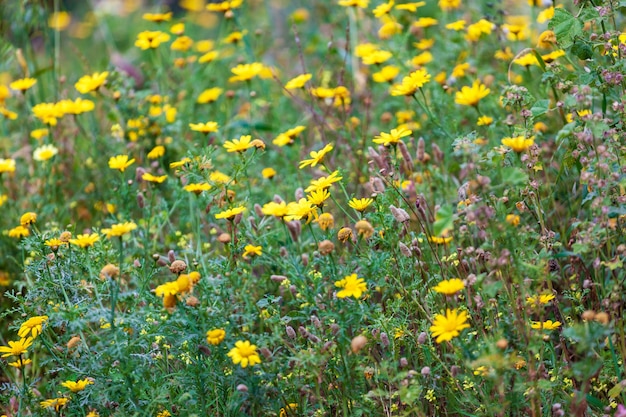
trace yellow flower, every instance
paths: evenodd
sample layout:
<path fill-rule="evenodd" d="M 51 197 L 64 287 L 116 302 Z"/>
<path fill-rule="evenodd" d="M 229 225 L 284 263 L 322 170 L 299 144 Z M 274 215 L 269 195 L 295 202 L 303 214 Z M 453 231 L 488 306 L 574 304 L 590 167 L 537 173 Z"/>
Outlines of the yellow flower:
<path fill-rule="evenodd" d="M 449 30 L 458 31 L 465 29 L 466 21 L 464 20 L 457 20 L 457 21 L 449 23 L 445 25 L 445 28 Z"/>
<path fill-rule="evenodd" d="M 369 198 L 360 198 L 362 199 L 352 198 L 348 203 L 349 206 L 355 210 L 361 212 L 365 211 L 373 202 L 373 199 Z"/>
<path fill-rule="evenodd" d="M 301 220 L 306 218 L 308 224 L 313 218 L 317 218 L 317 210 L 315 205 L 310 202 L 305 198 L 301 198 L 298 202 L 290 202 L 287 206 L 287 215 L 283 218 L 287 221 L 296 220 Z"/>
<path fill-rule="evenodd" d="M 418 67 L 423 66 L 433 61 L 433 56 L 431 52 L 429 51 L 425 51 L 420 54 L 412 58 L 411 62 L 414 66 Z"/>
<path fill-rule="evenodd" d="M 312 77 L 313 76 L 309 73 L 305 73 L 297 76 L 288 81 L 285 86 L 285 89 L 290 90 L 298 89 L 304 87 L 307 81 L 309 81 Z"/>
<path fill-rule="evenodd" d="M 328 189 L 317 189 L 319 190 L 315 190 L 311 191 L 311 193 L 307 195 L 307 201 L 312 204 L 319 207 L 323 207 L 325 201 L 329 198 L 330 198 L 330 193 L 326 190 Z"/>
<path fill-rule="evenodd" d="M 545 63 L 550 63 L 560 57 L 565 56 L 565 51 L 561 49 L 552 52 L 548 54 L 542 55 L 542 59 L 543 59 Z"/>
<path fill-rule="evenodd" d="M 478 80 L 475 80 L 471 87 L 465 86 L 462 87 L 461 91 L 457 92 L 455 96 L 455 103 L 462 105 L 472 106 L 476 106 L 481 99 L 485 97 L 490 93 L 490 89 L 489 89 Z"/>
<path fill-rule="evenodd" d="M 417 90 L 430 81 L 431 77 L 425 69 L 421 68 L 411 73 L 407 76 L 403 78 L 401 84 L 395 85 L 391 88 L 391 96 L 410 96 L 414 94 Z"/>
<path fill-rule="evenodd" d="M 52 408 L 57 412 L 58 412 L 69 402 L 69 398 L 59 397 L 61 398 L 57 398 L 45 400 L 40 402 L 40 406 L 43 408 Z"/>
<path fill-rule="evenodd" d="M 50 247 L 52 251 L 56 252 L 59 248 L 60 246 L 65 245 L 68 243 L 60 240 L 61 239 L 55 238 L 51 238 L 53 239 L 49 239 L 44 242 L 44 245 Z"/>
<path fill-rule="evenodd" d="M 537 16 L 537 22 L 540 23 L 544 23 L 549 20 L 553 18 L 555 12 L 555 8 L 551 5 L 550 7 L 540 12 Z"/>
<path fill-rule="evenodd" d="M 431 242 L 437 244 L 446 244 L 450 242 L 454 238 L 450 237 L 443 237 L 435 236 L 431 236 L 427 239 Z"/>
<path fill-rule="evenodd" d="M 35 316 L 30 318 L 23 323 L 18 331 L 18 335 L 22 338 L 26 337 L 30 334 L 34 338 L 41 334 L 43 324 L 48 320 L 48 316 L 45 315 L 41 316 Z"/>
<path fill-rule="evenodd" d="M 20 225 L 8 231 L 8 236 L 12 238 L 17 238 L 26 237 L 30 235 L 30 233 L 29 229 L 25 228 L 26 227 Z"/>
<path fill-rule="evenodd" d="M 494 26 L 492 23 L 484 19 L 480 19 L 479 21 L 475 23 L 468 26 L 466 38 L 471 42 L 477 42 L 483 34 L 490 34 Z"/>
<path fill-rule="evenodd" d="M 77 235 L 75 239 L 70 239 L 69 242 L 70 244 L 78 246 L 82 248 L 92 247 L 96 242 L 100 240 L 100 236 L 96 233 L 92 233 L 90 234 L 81 234 Z"/>
<path fill-rule="evenodd" d="M 167 175 L 159 176 L 154 176 L 154 175 L 147 172 L 142 175 L 142 180 L 149 182 L 158 183 L 162 183 L 167 179 Z"/>
<path fill-rule="evenodd" d="M 199 123 L 195 124 L 190 122 L 189 126 L 191 130 L 207 134 L 213 132 L 218 132 L 219 127 L 217 122 L 211 121 L 209 121 L 205 123 Z"/>
<path fill-rule="evenodd" d="M 224 329 L 213 329 L 206 332 L 206 337 L 207 343 L 211 344 L 212 345 L 218 345 L 224 340 L 226 333 Z"/>
<path fill-rule="evenodd" d="M 367 285 L 363 278 L 359 278 L 356 273 L 346 276 L 341 280 L 335 282 L 334 286 L 342 289 L 335 295 L 339 298 L 353 297 L 357 299 L 361 298 L 362 294 L 367 291 Z"/>
<path fill-rule="evenodd" d="M 441 281 L 433 288 L 434 291 L 440 293 L 447 295 L 452 295 L 460 291 L 465 288 L 465 286 L 462 280 L 458 278 L 453 278 L 453 279 Z"/>
<path fill-rule="evenodd" d="M 330 152 L 333 148 L 333 144 L 328 144 L 319 151 L 311 151 L 310 154 L 311 159 L 305 159 L 300 162 L 299 169 L 309 166 L 313 167 L 320 164 L 326 154 Z"/>
<path fill-rule="evenodd" d="M 390 82 L 399 74 L 400 70 L 398 67 L 390 65 L 381 68 L 378 72 L 371 74 L 374 81 L 379 83 Z"/>
<path fill-rule="evenodd" d="M 143 19 L 151 22 L 155 22 L 158 23 L 170 21 L 172 17 L 172 12 L 169 12 L 165 13 L 144 13 L 142 16 Z"/>
<path fill-rule="evenodd" d="M 18 358 L 18 360 L 13 362 L 8 362 L 7 364 L 10 366 L 17 368 L 22 368 L 27 365 L 32 363 L 32 361 L 33 360 L 29 359 Z"/>
<path fill-rule="evenodd" d="M 325 177 L 321 177 L 316 180 L 312 180 L 309 187 L 305 188 L 305 192 L 308 193 L 315 190 L 324 189 L 331 187 L 334 183 L 339 181 L 344 178 L 339 176 L 339 171 L 335 171 L 329 175 Z"/>
<path fill-rule="evenodd" d="M 12 82 L 9 85 L 11 89 L 23 92 L 29 89 L 36 84 L 37 80 L 33 78 L 22 78 L 24 79 L 19 79 Z"/>
<path fill-rule="evenodd" d="M 367 8 L 369 3 L 369 0 L 339 0 L 338 3 L 341 6 L 346 7 L 350 7 Z"/>
<path fill-rule="evenodd" d="M 56 126 L 58 117 L 59 118 L 64 115 L 58 106 L 53 103 L 40 103 L 31 108 L 34 115 L 44 123 L 52 126 Z"/>
<path fill-rule="evenodd" d="M 225 13 L 231 11 L 232 9 L 239 8 L 242 4 L 244 0 L 229 0 L 220 2 L 211 3 L 206 6 L 206 10 L 216 12 L 221 12 Z"/>
<path fill-rule="evenodd" d="M 232 141 L 226 141 L 223 146 L 229 153 L 235 152 L 239 152 L 241 153 L 254 146 L 252 139 L 250 135 L 243 135 L 238 139 L 232 139 Z"/>
<path fill-rule="evenodd" d="M 18 114 L 15 112 L 11 111 L 6 108 L 2 106 L 0 106 L 0 115 L 1 115 L 10 120 L 15 120 L 18 118 Z"/>
<path fill-rule="evenodd" d="M 197 102 L 197 103 L 202 104 L 211 103 L 216 101 L 222 93 L 223 89 L 218 87 L 214 87 L 212 88 L 204 90 L 198 97 Z"/>
<path fill-rule="evenodd" d="M 459 8 L 461 4 L 461 0 L 439 0 L 438 4 L 442 11 L 448 11 Z"/>
<path fill-rule="evenodd" d="M 391 52 L 383 50 L 375 50 L 370 53 L 364 56 L 362 59 L 364 65 L 378 65 L 383 63 L 390 59 L 393 55 Z"/>
<path fill-rule="evenodd" d="M 441 314 L 437 314 L 434 319 L 433 324 L 429 329 L 433 337 L 436 337 L 436 343 L 440 343 L 444 341 L 449 341 L 453 338 L 459 335 L 461 330 L 471 327 L 467 323 L 468 316 L 466 311 L 462 311 L 459 313 L 458 309 L 451 310 L 447 308 L 445 316 Z"/>
<path fill-rule="evenodd" d="M 9 341 L 7 346 L 0 346 L 0 353 L 3 353 L 2 357 L 16 356 L 20 356 L 27 353 L 28 348 L 32 345 L 33 341 L 32 336 L 27 338 L 22 338 L 17 341 Z"/>
<path fill-rule="evenodd" d="M 277 173 L 275 169 L 271 167 L 267 167 L 263 169 L 262 168 L 261 174 L 264 178 L 269 179 L 273 178 L 276 174 Z"/>
<path fill-rule="evenodd" d="M 127 168 L 135 162 L 134 158 L 129 160 L 128 155 L 116 155 L 118 156 L 111 157 L 108 162 L 110 169 L 117 169 L 121 172 L 124 172 L 126 168 Z"/>
<path fill-rule="evenodd" d="M 35 149 L 33 153 L 33 159 L 41 162 L 46 161 L 54 157 L 58 153 L 58 149 L 53 145 L 47 144 L 49 145 L 44 145 Z"/>
<path fill-rule="evenodd" d="M 352 229 L 348 227 L 344 227 L 339 230 L 337 234 L 337 238 L 344 243 L 351 239 L 352 239 L 353 235 Z"/>
<path fill-rule="evenodd" d="M 532 65 L 538 66 L 540 64 L 539 63 L 536 57 L 533 53 L 527 53 L 522 56 L 515 59 L 513 62 L 514 63 L 521 66 L 528 67 Z"/>
<path fill-rule="evenodd" d="M 217 219 L 226 219 L 230 220 L 232 219 L 239 214 L 243 213 L 246 209 L 244 206 L 240 206 L 229 209 L 228 209 L 216 214 L 215 217 Z"/>
<path fill-rule="evenodd" d="M 234 75 L 228 79 L 229 82 L 246 81 L 251 79 L 258 75 L 265 69 L 263 65 L 259 62 L 255 62 L 250 64 L 240 64 L 230 70 Z"/>
<path fill-rule="evenodd" d="M 392 129 L 389 133 L 381 132 L 379 136 L 376 136 L 373 140 L 374 143 L 381 144 L 385 146 L 388 146 L 392 144 L 397 144 L 401 138 L 411 135 L 412 131 L 403 127 L 400 127 L 396 129 Z"/>
<path fill-rule="evenodd" d="M 518 215 L 514 214 L 508 214 L 505 219 L 506 222 L 511 225 L 515 227 L 519 225 L 520 221 L 520 217 Z"/>
<path fill-rule="evenodd" d="M 262 213 L 266 216 L 273 216 L 278 218 L 282 218 L 288 214 L 288 206 L 284 201 L 279 203 L 273 201 L 263 205 L 262 209 Z"/>
<path fill-rule="evenodd" d="M 549 303 L 552 300 L 556 298 L 553 294 L 540 294 L 542 295 L 535 296 L 531 296 L 527 297 L 526 302 L 528 304 L 533 307 L 540 305 L 544 305 Z"/>
<path fill-rule="evenodd" d="M 105 71 L 101 73 L 94 73 L 91 75 L 86 75 L 80 78 L 75 84 L 76 90 L 82 94 L 86 94 L 90 92 L 98 90 L 101 86 L 105 84 L 107 77 L 109 73 Z"/>
<path fill-rule="evenodd" d="M 281 408 L 279 415 L 279 417 L 287 417 L 293 415 L 295 415 L 295 411 L 296 411 L 298 407 L 298 403 L 290 403 L 285 406 L 286 407 Z"/>
<path fill-rule="evenodd" d="M 45 128 L 40 128 L 42 129 L 36 129 L 32 131 L 31 130 L 30 136 L 35 139 L 37 140 L 41 140 L 41 139 L 49 134 L 49 129 Z"/>
<path fill-rule="evenodd" d="M 234 348 L 232 348 L 226 356 L 230 357 L 235 365 L 239 364 L 243 368 L 256 365 L 261 363 L 261 359 L 256 351 L 257 347 L 248 341 L 237 341 Z"/>
<path fill-rule="evenodd" d="M 36 223 L 37 218 L 37 214 L 33 212 L 26 212 L 21 216 L 20 221 L 21 226 L 25 226 Z"/>
<path fill-rule="evenodd" d="M 418 42 L 413 44 L 415 47 L 421 50 L 427 50 L 433 47 L 435 42 L 435 39 L 429 39 L 425 38 L 423 39 L 422 39 Z"/>
<path fill-rule="evenodd" d="M 246 245 L 244 248 L 244 252 L 242 255 L 243 258 L 247 258 L 249 256 L 261 256 L 262 254 L 262 246 Z"/>
<path fill-rule="evenodd" d="M 170 46 L 170 49 L 176 51 L 185 51 L 189 50 L 192 46 L 193 45 L 193 41 L 190 37 L 186 36 L 179 36 L 174 40 Z"/>
<path fill-rule="evenodd" d="M 48 27 L 54 30 L 58 31 L 62 31 L 66 29 L 70 25 L 71 21 L 71 16 L 68 12 L 64 11 L 58 11 L 60 12 L 55 12 L 50 15 L 48 19 Z"/>
<path fill-rule="evenodd" d="M 11 173 L 15 171 L 16 164 L 14 159 L 1 159 L 0 157 L 0 173 L 7 172 L 11 172 Z"/>
<path fill-rule="evenodd" d="M 170 168 L 178 168 L 184 166 L 192 161 L 191 160 L 191 159 L 187 157 L 182 158 L 184 159 L 170 163 Z"/>
<path fill-rule="evenodd" d="M 156 159 L 164 155 L 165 153 L 165 147 L 161 145 L 157 145 L 147 154 L 147 158 L 150 159 Z"/>
<path fill-rule="evenodd" d="M 555 33 L 551 30 L 546 30 L 539 35 L 537 42 L 537 47 L 542 48 L 548 49 L 555 45 L 557 41 Z"/>
<path fill-rule="evenodd" d="M 510 148 L 515 152 L 520 153 L 525 151 L 534 144 L 534 137 L 527 138 L 524 136 L 518 136 L 516 137 L 506 137 L 501 140 L 502 145 L 506 146 Z"/>
<path fill-rule="evenodd" d="M 236 44 L 240 42 L 247 33 L 247 29 L 243 31 L 236 31 L 231 33 L 225 38 L 224 38 L 223 42 L 227 44 Z"/>
<path fill-rule="evenodd" d="M 114 224 L 109 228 L 102 229 L 102 233 L 104 233 L 108 238 L 115 237 L 121 237 L 124 235 L 129 233 L 137 228 L 137 225 L 133 222 L 127 222 L 123 223 Z"/>
<path fill-rule="evenodd" d="M 208 51 L 198 59 L 199 64 L 200 63 L 209 63 L 215 60 L 219 56 L 219 52 L 217 51 Z"/>
<path fill-rule="evenodd" d="M 380 18 L 385 15 L 389 13 L 393 7 L 395 2 L 394 0 L 390 0 L 386 3 L 383 3 L 378 6 L 372 11 L 375 17 Z"/>
<path fill-rule="evenodd" d="M 89 385 L 95 383 L 90 379 L 85 378 L 87 379 L 77 380 L 79 381 L 73 381 L 69 380 L 62 383 L 60 384 L 63 386 L 67 388 L 74 393 L 75 393 L 79 392 L 83 390 Z"/>
<path fill-rule="evenodd" d="M 488 126 L 492 124 L 493 120 L 493 118 L 485 115 L 478 117 L 477 125 L 480 126 Z"/>
<path fill-rule="evenodd" d="M 161 43 L 169 41 L 170 37 L 168 34 L 160 31 L 144 31 L 139 33 L 135 42 L 135 45 L 143 50 L 157 48 Z"/>
<path fill-rule="evenodd" d="M 185 30 L 185 24 L 183 23 L 176 23 L 170 27 L 170 33 L 179 36 L 183 34 Z"/>
<path fill-rule="evenodd" d="M 399 4 L 394 7 L 398 10 L 404 10 L 415 13 L 419 7 L 423 7 L 427 3 L 424 1 L 418 1 L 420 2 L 415 2 L 409 3 Z"/>
<path fill-rule="evenodd" d="M 552 320 L 546 320 L 548 321 L 541 322 L 537 322 L 535 321 L 531 322 L 531 328 L 536 329 L 550 330 L 554 330 L 558 328 L 562 325 L 562 323 L 558 321 L 553 322 Z"/>

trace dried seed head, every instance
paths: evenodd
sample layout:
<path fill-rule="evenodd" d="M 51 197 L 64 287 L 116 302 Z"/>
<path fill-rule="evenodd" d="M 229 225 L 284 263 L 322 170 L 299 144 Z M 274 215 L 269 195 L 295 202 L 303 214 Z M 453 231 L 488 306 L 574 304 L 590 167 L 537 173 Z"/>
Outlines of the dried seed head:
<path fill-rule="evenodd" d="M 230 234 L 226 233 L 222 233 L 218 235 L 217 240 L 222 243 L 225 244 L 229 243 L 231 241 L 231 237 Z"/>
<path fill-rule="evenodd" d="M 591 310 L 587 310 L 583 312 L 582 316 L 581 316 L 584 321 L 590 321 L 595 319 L 596 315 L 595 311 Z"/>
<path fill-rule="evenodd" d="M 186 305 L 190 307 L 196 307 L 200 304 L 200 300 L 196 297 L 194 296 L 188 296 L 186 300 Z"/>
<path fill-rule="evenodd" d="M 606 325 L 609 323 L 610 319 L 609 315 L 605 312 L 598 312 L 595 317 L 595 321 L 596 321 L 604 325 Z"/>
<path fill-rule="evenodd" d="M 374 228 L 372 226 L 367 220 L 360 220 L 355 224 L 355 228 L 357 231 L 358 235 L 362 236 L 366 239 L 368 239 L 372 236 L 374 232 Z"/>
<path fill-rule="evenodd" d="M 65 231 L 60 234 L 59 239 L 62 242 L 69 242 L 72 236 L 71 232 L 67 231 Z"/>
<path fill-rule="evenodd" d="M 171 272 L 178 275 L 185 271 L 187 269 L 187 265 L 184 261 L 180 260 L 174 260 L 176 261 L 172 262 L 169 268 Z"/>
<path fill-rule="evenodd" d="M 357 335 L 359 336 L 354 337 L 351 342 L 351 349 L 353 353 L 358 353 L 367 343 L 367 339 L 366 337 L 362 335 Z"/>
<path fill-rule="evenodd" d="M 390 341 L 386 332 L 382 332 L 380 335 L 381 343 L 384 347 L 388 347 L 390 345 Z"/>
<path fill-rule="evenodd" d="M 499 339 L 496 343 L 496 345 L 499 349 L 504 350 L 508 347 L 508 342 L 506 339 L 502 338 L 503 339 Z"/>
<path fill-rule="evenodd" d="M 337 236 L 340 241 L 344 243 L 348 242 L 347 241 L 352 239 L 353 235 L 353 233 L 351 229 L 347 227 L 343 227 L 338 231 L 338 235 Z"/>
<path fill-rule="evenodd" d="M 108 278 L 113 279 L 117 277 L 119 275 L 120 271 L 118 267 L 112 264 L 107 264 L 101 269 L 100 274 L 99 276 L 101 280 L 105 280 Z"/>

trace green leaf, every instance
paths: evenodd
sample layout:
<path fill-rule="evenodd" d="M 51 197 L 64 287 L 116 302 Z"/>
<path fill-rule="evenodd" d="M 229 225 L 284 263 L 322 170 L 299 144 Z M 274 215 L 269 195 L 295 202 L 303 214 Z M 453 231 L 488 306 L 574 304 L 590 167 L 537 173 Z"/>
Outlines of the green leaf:
<path fill-rule="evenodd" d="M 525 184 L 529 181 L 529 177 L 527 173 L 520 169 L 515 167 L 506 167 L 502 169 L 502 179 L 503 183 L 513 185 L 521 185 Z"/>
<path fill-rule="evenodd" d="M 616 398 L 622 393 L 623 389 L 622 385 L 623 384 L 619 383 L 609 390 L 608 394 L 610 398 L 614 399 Z"/>
<path fill-rule="evenodd" d="M 562 48 L 569 48 L 573 43 L 575 38 L 582 35 L 583 23 L 566 10 L 563 8 L 556 8 L 555 11 L 554 16 L 548 25 L 549 29 L 553 30 L 557 38 L 557 41 Z"/>
<path fill-rule="evenodd" d="M 437 212 L 435 216 L 435 221 L 433 225 L 433 232 L 435 236 L 441 236 L 453 229 L 454 212 L 451 206 L 442 206 Z"/>
<path fill-rule="evenodd" d="M 531 108 L 532 118 L 536 118 L 548 112 L 550 100 L 546 99 L 543 100 L 538 100 L 538 101 L 534 103 L 533 107 Z"/>

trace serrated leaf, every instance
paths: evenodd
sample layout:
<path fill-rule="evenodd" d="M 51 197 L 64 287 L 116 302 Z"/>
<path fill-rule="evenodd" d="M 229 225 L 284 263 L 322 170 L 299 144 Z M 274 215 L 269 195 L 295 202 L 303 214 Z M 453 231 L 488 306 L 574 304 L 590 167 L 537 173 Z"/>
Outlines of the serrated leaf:
<path fill-rule="evenodd" d="M 536 118 L 548 112 L 550 100 L 546 99 L 543 100 L 538 100 L 538 101 L 534 103 L 533 108 L 532 106 L 531 111 L 533 118 Z"/>
<path fill-rule="evenodd" d="M 442 206 L 437 212 L 435 216 L 435 221 L 433 225 L 433 232 L 435 236 L 442 236 L 453 229 L 454 212 L 451 206 Z"/>
<path fill-rule="evenodd" d="M 525 184 L 529 181 L 529 177 L 527 173 L 520 169 L 515 167 L 506 167 L 502 169 L 502 177 L 503 183 L 511 185 L 521 185 Z"/>
<path fill-rule="evenodd" d="M 553 30 L 557 38 L 557 41 L 560 47 L 565 49 L 570 47 L 573 43 L 575 38 L 582 35 L 583 23 L 566 10 L 563 8 L 555 8 L 554 15 L 548 25 L 549 29 Z"/>

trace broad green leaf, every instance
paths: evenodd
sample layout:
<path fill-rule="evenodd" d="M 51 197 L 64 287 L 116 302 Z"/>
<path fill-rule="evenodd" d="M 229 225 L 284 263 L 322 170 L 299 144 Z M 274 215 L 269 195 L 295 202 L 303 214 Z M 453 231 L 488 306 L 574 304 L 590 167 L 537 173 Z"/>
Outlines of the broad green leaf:
<path fill-rule="evenodd" d="M 582 35 L 583 24 L 580 20 L 563 8 L 556 8 L 554 15 L 549 24 L 549 29 L 553 30 L 557 38 L 557 41 L 562 48 L 569 48 L 573 43 L 575 38 Z"/>
<path fill-rule="evenodd" d="M 433 232 L 435 236 L 441 236 L 452 230 L 453 228 L 454 212 L 451 206 L 442 206 L 437 212 L 435 216 L 435 221 L 433 225 Z"/>
<path fill-rule="evenodd" d="M 546 99 L 543 100 L 538 100 L 538 101 L 534 103 L 533 108 L 532 106 L 531 111 L 533 118 L 536 118 L 548 112 L 550 100 Z"/>
<path fill-rule="evenodd" d="M 520 185 L 525 184 L 529 181 L 529 177 L 527 173 L 520 169 L 515 167 L 506 167 L 502 169 L 502 177 L 503 183 L 511 185 Z"/>

